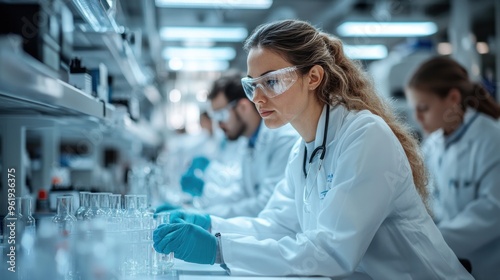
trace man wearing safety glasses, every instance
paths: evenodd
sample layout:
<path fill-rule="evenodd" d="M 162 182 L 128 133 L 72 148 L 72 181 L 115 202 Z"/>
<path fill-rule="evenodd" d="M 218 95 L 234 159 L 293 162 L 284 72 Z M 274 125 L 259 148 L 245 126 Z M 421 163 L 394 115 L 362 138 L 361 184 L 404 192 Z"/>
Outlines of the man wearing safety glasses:
<path fill-rule="evenodd" d="M 266 205 L 277 183 L 284 178 L 286 165 L 290 151 L 299 137 L 298 133 L 289 125 L 276 129 L 271 130 L 266 127 L 254 105 L 246 96 L 241 83 L 241 75 L 232 73 L 222 77 L 215 82 L 208 98 L 211 104 L 210 114 L 212 119 L 217 122 L 229 140 L 236 140 L 243 136 L 249 141 L 243 154 L 241 166 L 242 170 L 242 177 L 237 187 L 221 186 L 216 186 L 212 183 L 206 184 L 201 199 L 201 204 L 206 206 L 204 210 L 209 213 L 222 217 L 247 216 L 256 216 Z M 210 173 L 210 164 L 205 171 Z"/>

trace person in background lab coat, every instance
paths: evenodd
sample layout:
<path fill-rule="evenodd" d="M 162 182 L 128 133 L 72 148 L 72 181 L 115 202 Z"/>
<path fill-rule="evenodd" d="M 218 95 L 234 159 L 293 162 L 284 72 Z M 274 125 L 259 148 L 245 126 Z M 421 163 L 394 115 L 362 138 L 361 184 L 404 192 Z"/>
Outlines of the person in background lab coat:
<path fill-rule="evenodd" d="M 229 141 L 236 141 L 243 136 L 248 139 L 242 155 L 235 153 L 235 157 L 241 158 L 241 178 L 239 182 L 228 185 L 222 184 L 217 184 L 216 174 L 222 169 L 216 167 L 211 163 L 202 168 L 205 177 L 212 178 L 211 180 L 204 180 L 195 174 L 185 177 L 181 181 L 182 189 L 195 195 L 203 194 L 199 202 L 203 207 L 203 211 L 220 217 L 255 216 L 264 208 L 272 194 L 277 183 L 284 178 L 287 160 L 293 145 L 299 137 L 295 130 L 290 125 L 274 130 L 270 130 L 262 123 L 262 119 L 251 101 L 247 99 L 241 84 L 241 75 L 236 73 L 229 73 L 216 81 L 208 97 L 211 103 L 212 117 L 220 126 Z M 158 209 L 162 209 L 161 205 Z"/>
<path fill-rule="evenodd" d="M 153 235 L 155 249 L 162 253 L 175 252 L 176 257 L 190 262 L 205 263 L 220 263 L 234 275 L 263 275 L 274 276 L 299 275 L 357 279 L 472 279 L 447 245 L 426 209 L 426 178 L 422 160 L 419 156 L 417 143 L 396 120 L 392 113 L 376 93 L 359 65 L 346 57 L 340 40 L 318 30 L 305 21 L 285 20 L 262 25 L 256 29 L 246 41 L 248 74 L 242 81 L 247 94 L 254 103 L 269 128 L 277 128 L 290 122 L 301 136 L 289 157 L 285 180 L 280 182 L 266 207 L 257 218 L 239 217 L 227 219 L 182 211 L 171 212 L 171 224 L 158 226 Z"/>
<path fill-rule="evenodd" d="M 498 279 L 500 272 L 500 129 L 497 121 L 500 115 L 500 107 L 479 84 L 470 81 L 467 71 L 457 62 L 449 58 L 435 57 L 423 63 L 411 77 L 408 83 L 406 93 L 416 113 L 416 118 L 426 133 L 430 134 L 424 142 L 423 149 L 428 168 L 433 178 L 434 196 L 433 210 L 435 215 L 435 220 L 445 240 L 459 258 L 468 259 L 472 265 L 472 274 L 478 279 Z"/>

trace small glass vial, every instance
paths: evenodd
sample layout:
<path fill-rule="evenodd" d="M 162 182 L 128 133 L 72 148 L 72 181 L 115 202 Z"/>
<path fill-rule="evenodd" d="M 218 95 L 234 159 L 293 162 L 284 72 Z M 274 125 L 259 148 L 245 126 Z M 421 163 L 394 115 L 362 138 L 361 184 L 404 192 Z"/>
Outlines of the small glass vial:
<path fill-rule="evenodd" d="M 72 212 L 73 206 L 73 196 L 57 196 L 57 214 L 53 217 L 52 221 L 58 225 L 59 232 L 64 236 L 69 235 L 72 231 L 75 224 L 77 220 L 75 216 L 74 216 Z"/>

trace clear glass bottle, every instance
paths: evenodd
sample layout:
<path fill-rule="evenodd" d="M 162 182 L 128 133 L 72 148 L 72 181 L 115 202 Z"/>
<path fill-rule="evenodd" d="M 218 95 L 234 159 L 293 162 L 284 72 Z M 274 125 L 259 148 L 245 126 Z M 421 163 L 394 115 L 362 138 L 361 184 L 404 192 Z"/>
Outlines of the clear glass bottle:
<path fill-rule="evenodd" d="M 97 214 L 97 217 L 103 218 L 107 218 L 109 215 L 109 197 L 110 193 L 99 193 L 98 196 L 98 201 L 99 207 L 96 214 Z"/>
<path fill-rule="evenodd" d="M 110 217 L 121 217 L 122 215 L 122 208 L 121 195 L 119 194 L 111 194 L 109 197 Z"/>
<path fill-rule="evenodd" d="M 163 274 L 168 272 L 174 264 L 174 253 L 165 254 L 154 251 L 156 250 L 151 246 L 152 256 L 151 271 L 153 275 Z M 155 220 L 155 226 L 151 232 L 151 236 L 156 227 L 162 224 L 170 224 L 170 213 L 160 212 L 162 213 L 157 213 Z"/>
<path fill-rule="evenodd" d="M 139 273 L 141 269 L 140 265 L 141 225 L 141 215 L 137 208 L 137 195 L 125 195 L 125 212 L 123 218 L 127 241 L 129 244 L 125 253 L 125 262 L 123 268 L 124 268 L 123 272 L 132 275 Z"/>
<path fill-rule="evenodd" d="M 31 198 L 29 197 L 22 197 L 21 200 L 21 210 L 22 218 L 24 225 L 24 231 L 22 237 L 22 244 L 24 251 L 30 254 L 33 248 L 36 236 L 36 224 L 35 220 L 32 215 L 32 211 Z"/>
<path fill-rule="evenodd" d="M 90 193 L 89 196 L 89 207 L 84 211 L 83 218 L 85 220 L 90 220 L 94 219 L 97 215 L 97 212 L 99 208 L 99 193 Z"/>
<path fill-rule="evenodd" d="M 146 213 L 148 209 L 147 210 L 148 206 L 147 201 L 147 196 L 145 195 L 136 195 L 137 199 L 137 208 L 143 217 Z"/>
<path fill-rule="evenodd" d="M 75 218 L 76 216 L 77 220 L 83 220 L 85 211 L 88 209 L 89 205 L 90 192 L 80 192 L 79 195 L 79 199 L 80 203 L 79 207 L 76 211 L 75 214 Z"/>
<path fill-rule="evenodd" d="M 125 195 L 125 210 L 124 217 L 129 218 L 136 218 L 136 219 L 141 217 L 141 214 L 137 207 L 137 195 Z"/>
<path fill-rule="evenodd" d="M 69 235 L 72 231 L 74 227 L 77 220 L 75 216 L 74 216 L 72 212 L 73 208 L 73 196 L 57 196 L 57 214 L 53 217 L 52 221 L 58 225 L 59 232 L 64 236 Z"/>
<path fill-rule="evenodd" d="M 109 209 L 110 207 L 108 218 L 107 218 L 109 226 L 108 231 L 120 231 L 124 229 L 125 228 L 123 224 L 123 214 L 121 200 L 121 195 L 117 194 L 113 194 L 109 195 Z"/>

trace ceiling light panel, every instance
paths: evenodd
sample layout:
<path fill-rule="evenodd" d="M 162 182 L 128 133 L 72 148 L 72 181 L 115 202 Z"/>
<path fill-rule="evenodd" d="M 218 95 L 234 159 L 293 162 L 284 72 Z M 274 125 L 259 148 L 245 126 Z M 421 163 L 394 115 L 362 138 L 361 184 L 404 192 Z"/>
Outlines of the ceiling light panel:
<path fill-rule="evenodd" d="M 344 51 L 348 57 L 352 59 L 367 60 L 371 60 L 382 59 L 388 56 L 388 51 L 386 45 L 344 45 Z"/>
<path fill-rule="evenodd" d="M 273 2 L 272 0 L 156 0 L 156 4 L 158 7 L 173 8 L 202 8 L 235 9 L 266 9 L 270 8 Z"/>
<path fill-rule="evenodd" d="M 192 48 L 172 47 L 168 47 L 164 49 L 162 56 L 166 59 L 173 59 L 173 58 L 189 60 L 231 60 L 235 58 L 236 52 L 234 48 L 228 47 L 200 48 Z"/>
<path fill-rule="evenodd" d="M 229 63 L 228 61 L 220 60 L 208 60 L 196 61 L 191 60 L 187 61 L 183 61 L 183 67 L 177 71 L 195 71 L 197 72 L 200 71 L 225 71 L 230 68 L 229 67 Z"/>
<path fill-rule="evenodd" d="M 350 37 L 353 36 L 378 37 L 414 37 L 431 35 L 437 32 L 437 27 L 435 23 L 431 22 L 345 22 L 338 27 L 337 31 L 340 36 Z"/>
<path fill-rule="evenodd" d="M 210 27 L 163 27 L 160 31 L 160 36 L 162 40 L 171 41 L 182 41 L 187 40 L 194 41 L 196 40 L 203 41 L 236 42 L 241 42 L 248 36 L 248 32 L 245 28 L 241 27 L 222 27 L 218 28 Z"/>

